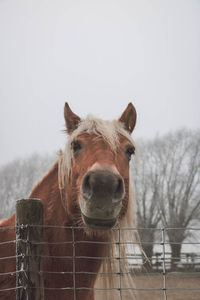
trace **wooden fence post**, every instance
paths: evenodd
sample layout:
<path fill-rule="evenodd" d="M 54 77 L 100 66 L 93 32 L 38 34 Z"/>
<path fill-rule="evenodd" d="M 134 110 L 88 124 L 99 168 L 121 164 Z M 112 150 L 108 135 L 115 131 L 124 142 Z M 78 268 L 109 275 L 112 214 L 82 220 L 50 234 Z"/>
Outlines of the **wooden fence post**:
<path fill-rule="evenodd" d="M 16 280 L 17 289 L 16 294 L 16 300 L 44 300 L 43 278 L 42 273 L 42 266 L 43 244 L 42 246 L 43 238 L 43 206 L 42 202 L 38 199 L 23 199 L 17 201 L 16 208 L 16 269 L 17 273 Z"/>

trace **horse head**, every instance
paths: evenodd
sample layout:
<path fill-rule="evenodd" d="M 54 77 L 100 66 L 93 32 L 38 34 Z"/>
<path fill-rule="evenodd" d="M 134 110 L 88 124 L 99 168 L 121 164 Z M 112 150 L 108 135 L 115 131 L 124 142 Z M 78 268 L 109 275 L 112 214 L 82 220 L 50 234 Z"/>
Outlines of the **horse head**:
<path fill-rule="evenodd" d="M 135 149 L 131 135 L 136 123 L 136 112 L 134 107 L 131 102 L 118 120 L 110 121 L 104 121 L 90 116 L 82 121 L 78 115 L 74 114 L 67 103 L 65 103 L 64 114 L 66 126 L 66 130 L 69 136 L 65 151 L 61 155 L 59 171 L 60 188 L 61 188 L 67 213 L 72 220 L 77 222 L 79 225 L 83 225 L 94 230 L 102 229 L 106 230 L 111 228 L 126 215 L 128 207 L 129 195 L 129 164 L 132 154 L 134 154 Z"/>

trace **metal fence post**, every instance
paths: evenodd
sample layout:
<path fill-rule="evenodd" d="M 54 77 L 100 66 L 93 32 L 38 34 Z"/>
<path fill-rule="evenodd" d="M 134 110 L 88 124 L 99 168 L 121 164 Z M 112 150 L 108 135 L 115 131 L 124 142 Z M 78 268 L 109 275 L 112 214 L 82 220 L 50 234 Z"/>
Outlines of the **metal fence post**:
<path fill-rule="evenodd" d="M 17 201 L 16 208 L 16 272 L 17 270 L 16 283 L 17 287 L 22 287 L 17 289 L 16 296 L 16 300 L 44 300 L 43 278 L 41 270 L 42 272 L 42 263 L 43 247 L 42 243 L 43 239 L 43 206 L 42 202 L 38 199 L 23 199 Z"/>

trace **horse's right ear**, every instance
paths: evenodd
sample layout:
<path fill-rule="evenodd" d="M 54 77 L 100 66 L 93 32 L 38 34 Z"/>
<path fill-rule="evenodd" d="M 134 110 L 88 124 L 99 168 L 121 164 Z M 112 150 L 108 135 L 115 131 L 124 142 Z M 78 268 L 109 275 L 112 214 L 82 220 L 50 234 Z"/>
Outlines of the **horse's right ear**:
<path fill-rule="evenodd" d="M 69 103 L 65 103 L 64 111 L 64 115 L 66 126 L 67 132 L 70 134 L 77 128 L 80 121 L 81 120 L 80 117 L 73 113 L 68 104 Z"/>

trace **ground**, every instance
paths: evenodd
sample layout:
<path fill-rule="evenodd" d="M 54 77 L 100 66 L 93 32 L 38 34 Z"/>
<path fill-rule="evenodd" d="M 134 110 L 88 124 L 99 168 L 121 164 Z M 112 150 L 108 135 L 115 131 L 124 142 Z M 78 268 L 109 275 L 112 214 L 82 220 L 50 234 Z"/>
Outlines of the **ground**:
<path fill-rule="evenodd" d="M 167 290 L 166 294 L 168 295 L 165 299 L 164 295 L 164 291 L 162 290 L 163 286 L 163 274 L 139 275 L 134 275 L 135 278 L 136 288 L 141 289 L 148 289 L 144 291 L 142 290 L 137 292 L 137 300 L 200 300 L 200 278 L 200 273 L 192 274 L 188 273 L 182 274 L 171 273 L 166 276 L 166 285 L 167 289 L 180 289 L 178 290 Z M 114 295 L 115 300 L 131 300 L 135 297 L 129 297 L 125 295 L 120 298 L 120 294 L 117 290 Z M 95 300 L 104 300 L 106 299 L 99 294 L 102 292 L 97 292 Z M 126 285 L 126 280 L 127 279 L 123 278 L 124 285 Z M 189 289 L 199 289 L 198 291 L 192 290 L 186 290 Z M 161 289 L 159 290 L 150 290 L 152 289 Z"/>
<path fill-rule="evenodd" d="M 167 289 L 173 288 L 180 289 L 173 291 L 167 290 L 167 300 L 200 300 L 200 290 L 196 291 L 190 290 L 189 291 L 186 289 L 200 289 L 200 273 L 195 274 L 191 274 L 187 273 L 188 274 L 170 274 L 166 276 L 166 285 Z M 140 275 L 136 276 L 136 284 L 137 288 L 163 288 L 163 276 L 157 274 L 155 275 Z M 163 291 L 138 291 L 138 300 L 165 300 Z"/>

